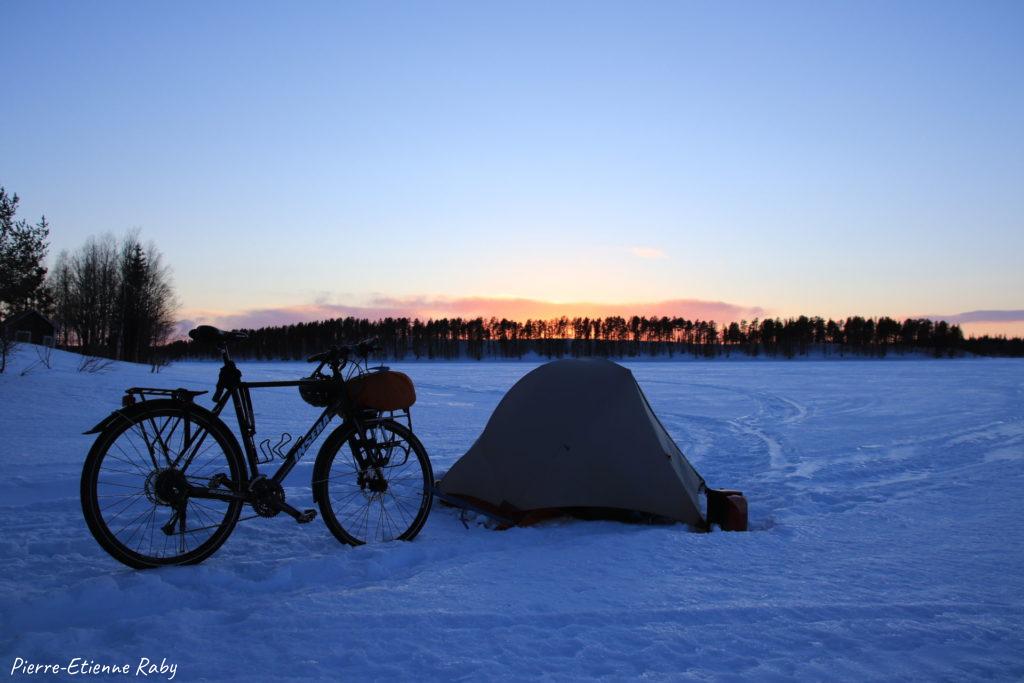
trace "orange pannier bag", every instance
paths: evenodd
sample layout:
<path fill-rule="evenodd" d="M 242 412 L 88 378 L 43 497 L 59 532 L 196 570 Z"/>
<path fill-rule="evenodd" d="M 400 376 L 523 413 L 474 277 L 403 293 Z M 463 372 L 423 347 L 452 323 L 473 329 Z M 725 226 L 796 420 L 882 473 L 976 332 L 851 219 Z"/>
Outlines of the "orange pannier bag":
<path fill-rule="evenodd" d="M 374 371 L 352 378 L 346 382 L 350 398 L 357 407 L 385 411 L 390 411 L 407 409 L 415 403 L 416 397 L 413 383 L 409 376 L 400 372 L 383 370 Z"/>

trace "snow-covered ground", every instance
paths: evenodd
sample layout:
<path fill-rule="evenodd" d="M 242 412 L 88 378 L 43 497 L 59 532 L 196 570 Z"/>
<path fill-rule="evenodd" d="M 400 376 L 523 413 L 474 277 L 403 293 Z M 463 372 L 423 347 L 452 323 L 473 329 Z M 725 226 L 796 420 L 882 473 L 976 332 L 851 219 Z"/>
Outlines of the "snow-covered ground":
<path fill-rule="evenodd" d="M 177 364 L 154 376 L 145 367 L 117 364 L 101 374 L 77 373 L 77 358 L 55 352 L 53 368 L 19 373 L 37 357 L 26 345 L 0 381 L 0 664 L 7 674 L 16 659 L 65 665 L 76 656 L 109 664 L 165 659 L 177 666 L 175 680 L 605 678 L 700 679 L 1022 679 L 1024 667 L 1024 362 L 1018 360 L 780 361 L 632 364 L 632 369 L 666 427 L 711 485 L 741 488 L 750 499 L 752 532 L 699 534 L 672 527 L 562 521 L 497 533 L 474 523 L 466 530 L 455 511 L 437 506 L 417 540 L 375 548 L 341 547 L 320 522 L 300 527 L 285 517 L 242 523 L 222 549 L 203 565 L 146 572 L 129 571 L 106 555 L 87 532 L 78 503 L 79 474 L 91 437 L 80 435 L 118 403 L 123 388 L 134 385 L 213 387 L 215 364 Z M 421 363 L 404 367 L 419 387 L 413 423 L 441 473 L 471 445 L 504 392 L 534 365 L 526 363 Z M 256 393 L 261 434 L 299 433 L 316 415 L 290 389 Z M 315 449 L 288 480 L 288 498 L 299 507 L 312 507 L 308 484 Z M 304 365 L 242 363 L 247 379 L 297 377 Z"/>

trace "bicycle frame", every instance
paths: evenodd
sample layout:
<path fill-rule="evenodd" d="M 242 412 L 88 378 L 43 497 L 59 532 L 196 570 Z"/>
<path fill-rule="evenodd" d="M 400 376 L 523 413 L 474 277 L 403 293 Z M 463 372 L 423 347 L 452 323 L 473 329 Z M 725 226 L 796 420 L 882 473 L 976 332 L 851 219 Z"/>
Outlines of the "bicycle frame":
<path fill-rule="evenodd" d="M 196 406 L 221 423 L 226 431 L 225 436 L 234 439 L 239 456 L 245 454 L 241 464 L 244 479 L 230 488 L 221 488 L 228 480 L 215 477 L 208 483 L 188 482 L 186 486 L 189 497 L 228 501 L 239 500 L 249 503 L 259 499 L 303 522 L 311 520 L 313 511 L 301 512 L 282 500 L 267 497 L 265 484 L 254 490 L 258 481 L 280 490 L 282 483 L 304 455 L 336 416 L 353 428 L 351 451 L 361 472 L 378 466 L 366 445 L 374 441 L 367 434 L 367 428 L 384 417 L 382 412 L 353 405 L 345 388 L 345 380 L 341 372 L 349 362 L 358 367 L 359 361 L 324 360 L 314 374 L 328 364 L 333 374 L 323 379 L 243 382 L 240 371 L 231 359 L 225 345 L 219 345 L 223 360 L 212 410 Z M 254 439 L 256 433 L 255 419 L 250 390 L 256 388 L 300 387 L 307 385 L 322 387 L 324 382 L 336 382 L 336 398 L 330 402 L 306 433 L 294 443 L 285 456 L 271 448 L 283 461 L 270 478 L 260 473 L 260 464 L 266 464 L 271 460 L 260 461 Z M 184 389 L 137 388 L 126 389 L 125 408 L 135 403 L 134 396 L 158 395 L 179 402 L 188 410 L 193 398 L 203 393 Z M 170 469 L 185 471 L 198 455 L 210 431 L 186 435 L 184 444 L 179 454 L 168 464 Z M 222 415 L 229 401 L 233 404 L 242 442 L 240 448 L 234 435 L 224 422 Z M 124 417 L 122 411 L 116 410 L 86 433 L 99 433 L 115 420 Z M 164 437 L 154 425 L 153 439 L 167 452 Z"/>
<path fill-rule="evenodd" d="M 242 441 L 244 452 L 250 473 L 250 481 L 260 475 L 259 466 L 260 462 L 253 437 L 256 432 L 250 389 L 263 388 L 298 387 L 316 382 L 306 380 L 288 380 L 284 381 L 242 382 L 229 390 L 215 403 L 212 413 L 218 418 L 230 400 L 233 404 Z M 346 409 L 344 398 L 339 398 L 326 407 L 308 431 L 293 444 L 284 458 L 282 463 L 270 478 L 274 482 L 281 483 L 336 416 L 341 416 L 343 420 L 352 420 L 359 429 L 360 425 L 357 418 Z"/>
<path fill-rule="evenodd" d="M 82 507 L 90 530 L 102 547 L 122 563 L 141 568 L 172 563 L 201 561 L 221 545 L 239 518 L 242 505 L 251 505 L 253 515 L 240 518 L 274 517 L 283 512 L 302 525 L 317 518 L 317 509 L 299 510 L 286 500 L 283 482 L 337 416 L 342 421 L 325 441 L 312 472 L 312 494 L 332 534 L 345 544 L 357 545 L 378 540 L 410 540 L 418 533 L 430 509 L 432 472 L 425 450 L 411 430 L 408 406 L 367 396 L 365 380 L 351 397 L 347 380 L 368 371 L 368 355 L 374 348 L 368 339 L 355 346 L 333 347 L 308 359 L 321 364 L 304 379 L 244 382 L 226 347 L 245 335 L 200 327 L 189 334 L 197 341 L 215 341 L 224 359 L 211 404 L 201 405 L 194 398 L 208 392 L 179 388 L 133 387 L 126 389 L 120 405 L 85 434 L 100 434 L 85 461 L 82 483 Z M 269 439 L 256 442 L 256 420 L 251 390 L 266 388 L 293 388 L 308 404 L 324 407 L 309 429 L 285 450 L 292 437 L 285 432 L 274 446 Z M 406 481 L 397 496 L 412 497 L 410 515 L 391 488 L 391 477 L 413 457 L 413 469 L 423 476 L 423 491 Z M 116 477 L 136 476 L 139 490 L 125 495 L 123 483 L 106 481 L 111 486 L 122 486 L 111 493 L 100 485 L 101 468 L 108 454 L 128 465 L 109 467 Z M 361 532 L 339 518 L 335 505 L 348 510 L 349 504 L 363 511 Z M 107 523 L 138 502 L 145 510 L 116 531 Z M 126 453 L 116 440 L 130 430 L 145 443 L 128 442 L 136 457 Z M 333 463 L 343 447 L 352 452 L 344 455 L 343 476 L 331 476 Z M 231 402 L 238 430 L 232 429 L 223 415 Z M 350 487 L 342 499 L 331 498 L 332 485 Z M 167 552 L 168 540 L 158 535 L 161 531 L 168 537 L 178 535 L 179 542 Z M 228 502 L 229 506 L 204 507 L 199 500 Z M 379 507 L 378 523 L 371 522 L 370 505 Z M 190 532 L 200 543 L 191 549 L 185 539 Z M 133 540 L 149 537 L 149 551 Z M 205 541 L 194 533 L 215 529 Z M 131 535 L 122 540 L 121 532 L 134 524 Z M 402 517 L 389 515 L 386 505 L 391 505 Z M 108 521 L 102 513 L 119 505 Z M 99 504 L 109 496 L 117 500 L 104 507 Z M 123 459 L 112 454 L 115 446 L 122 451 Z M 413 474 L 401 474 L 401 479 L 411 481 Z M 408 428 L 394 421 L 408 421 Z"/>
<path fill-rule="evenodd" d="M 254 438 L 256 430 L 250 390 L 256 388 L 300 387 L 304 385 L 317 385 L 326 380 L 301 379 L 297 380 L 243 382 L 239 371 L 225 349 L 221 347 L 223 363 L 211 414 L 223 422 L 222 414 L 229 401 L 233 404 L 244 451 L 247 474 L 246 480 L 238 491 L 229 493 L 213 486 L 189 486 L 190 496 L 227 500 L 238 498 L 248 501 L 248 490 L 254 481 L 264 478 L 259 469 L 260 462 Z M 344 380 L 340 375 L 341 365 L 330 380 L 339 383 L 337 398 L 328 405 L 307 432 L 295 442 L 284 457 L 282 463 L 268 480 L 279 486 L 336 416 L 353 425 L 361 439 L 365 439 L 364 424 L 357 415 L 360 411 L 353 409 L 344 390 Z M 210 432 L 206 432 L 191 439 L 172 464 L 175 469 L 186 470 L 201 448 Z M 361 448 L 353 447 L 353 455 L 361 468 L 367 468 L 369 460 Z M 283 509 L 289 511 L 291 507 L 283 503 Z"/>

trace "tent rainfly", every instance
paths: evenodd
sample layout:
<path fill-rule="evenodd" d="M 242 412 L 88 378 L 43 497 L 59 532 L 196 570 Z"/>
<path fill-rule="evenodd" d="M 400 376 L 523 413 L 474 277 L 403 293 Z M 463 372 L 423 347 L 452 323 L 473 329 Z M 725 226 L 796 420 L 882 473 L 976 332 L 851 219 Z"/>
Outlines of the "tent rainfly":
<path fill-rule="evenodd" d="M 454 505 L 475 509 L 517 523 L 535 512 L 563 509 L 578 510 L 632 511 L 683 522 L 701 530 L 709 527 L 699 499 L 701 492 L 708 492 L 704 481 L 664 429 L 629 369 L 604 359 L 564 359 L 542 365 L 521 378 L 502 399 L 477 441 L 436 485 L 441 498 Z M 743 501 L 743 529 L 745 525 L 745 501 Z M 721 505 L 708 506 L 717 511 Z"/>

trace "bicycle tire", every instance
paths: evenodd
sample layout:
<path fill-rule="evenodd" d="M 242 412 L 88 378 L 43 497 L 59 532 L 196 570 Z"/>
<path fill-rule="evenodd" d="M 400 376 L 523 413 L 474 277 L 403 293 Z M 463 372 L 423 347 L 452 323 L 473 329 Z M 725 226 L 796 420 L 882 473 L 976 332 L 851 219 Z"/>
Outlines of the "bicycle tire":
<path fill-rule="evenodd" d="M 236 442 L 222 421 L 204 409 L 170 400 L 153 400 L 124 410 L 96 439 L 84 463 L 80 491 L 83 514 L 90 531 L 101 547 L 115 559 L 130 567 L 141 569 L 198 563 L 209 557 L 226 541 L 238 520 L 243 505 L 241 501 L 220 501 L 185 498 L 185 520 L 178 532 L 166 532 L 158 523 L 162 519 L 170 520 L 176 513 L 157 492 L 162 471 L 177 469 L 168 465 L 169 454 L 161 462 L 145 436 L 148 422 L 154 432 L 161 419 L 167 430 L 176 419 L 178 424 L 169 434 L 166 451 L 172 450 L 176 430 L 181 427 L 181 445 L 186 444 L 186 424 L 195 434 L 204 429 L 208 434 L 196 449 L 196 457 L 180 471 L 184 477 L 207 483 L 217 474 L 229 475 L 226 486 L 233 488 L 245 480 L 245 469 Z M 123 535 L 127 525 L 118 532 L 111 525 L 121 515 L 130 518 L 134 515 L 145 528 L 133 528 L 131 537 Z M 176 552 L 167 552 L 169 538 L 174 538 Z M 162 541 L 158 552 L 153 548 L 157 540 Z M 205 538 L 198 531 L 211 530 Z M 197 543 L 189 548 L 190 536 Z M 190 517 L 195 521 L 190 529 L 188 522 Z M 148 532 L 149 545 L 143 549 Z M 105 494 L 109 488 L 119 493 Z M 142 540 L 132 543 L 136 535 Z M 141 441 L 146 450 L 138 449 Z"/>
<path fill-rule="evenodd" d="M 367 427 L 375 432 L 377 443 L 390 444 L 389 464 L 381 469 L 386 482 L 385 491 L 370 491 L 374 483 L 365 481 L 366 476 L 360 477 L 358 465 L 350 455 L 356 441 L 356 428 L 351 424 L 342 425 L 331 434 L 319 452 L 314 468 L 313 481 L 313 494 L 325 523 L 336 538 L 343 543 L 356 546 L 372 542 L 385 542 L 393 540 L 411 541 L 419 534 L 429 514 L 433 497 L 433 472 L 426 449 L 410 429 L 391 419 L 370 422 Z M 348 460 L 337 467 L 337 459 L 348 445 L 349 454 Z M 371 514 L 376 514 L 378 522 L 370 533 Z M 394 451 L 395 446 L 402 448 L 404 458 Z M 402 462 L 390 463 L 390 459 L 397 455 Z M 347 503 L 355 501 L 356 511 Z M 389 434 L 396 438 L 379 439 Z M 406 444 L 407 450 L 399 442 Z"/>

